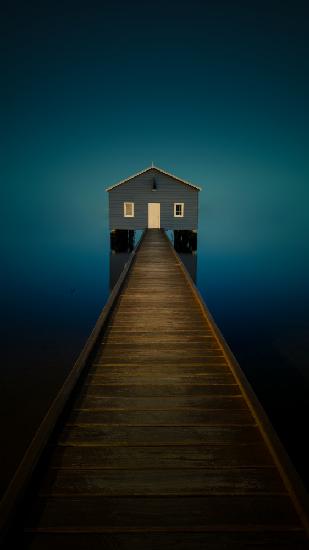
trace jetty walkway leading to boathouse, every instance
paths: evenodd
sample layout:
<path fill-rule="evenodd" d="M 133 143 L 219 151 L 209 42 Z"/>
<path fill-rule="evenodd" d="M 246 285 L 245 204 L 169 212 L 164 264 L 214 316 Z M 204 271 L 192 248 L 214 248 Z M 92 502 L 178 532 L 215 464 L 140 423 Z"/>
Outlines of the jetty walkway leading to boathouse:
<path fill-rule="evenodd" d="M 24 547 L 36 549 L 71 549 L 94 548 L 132 550 L 263 549 L 304 549 L 308 547 L 306 502 L 304 490 L 264 412 L 167 237 L 162 230 L 148 230 L 112 300 L 112 304 L 101 329 L 95 336 L 95 344 L 57 426 L 48 442 L 48 450 L 40 464 L 40 474 L 25 514 L 22 537 Z"/>

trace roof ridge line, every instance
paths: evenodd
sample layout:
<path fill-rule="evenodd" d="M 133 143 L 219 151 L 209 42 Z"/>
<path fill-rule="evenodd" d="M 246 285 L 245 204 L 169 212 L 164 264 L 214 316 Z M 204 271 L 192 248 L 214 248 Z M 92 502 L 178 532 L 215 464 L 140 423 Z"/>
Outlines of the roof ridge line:
<path fill-rule="evenodd" d="M 157 167 L 159 166 L 152 165 L 152 166 L 146 168 L 141 171 L 126 178 L 118 182 L 107 188 L 106 189 L 107 192 L 115 188 L 144 173 L 152 169 L 156 170 L 174 179 L 195 189 L 199 191 L 203 188 L 193 184 L 192 183 L 166 171 L 161 168 Z"/>

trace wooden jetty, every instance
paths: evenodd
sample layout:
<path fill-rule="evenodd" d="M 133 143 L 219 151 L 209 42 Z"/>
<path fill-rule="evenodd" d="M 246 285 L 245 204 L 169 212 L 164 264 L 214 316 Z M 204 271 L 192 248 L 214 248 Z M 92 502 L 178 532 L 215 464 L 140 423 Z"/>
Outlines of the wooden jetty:
<path fill-rule="evenodd" d="M 35 549 L 73 549 L 98 548 L 127 550 L 268 549 L 308 549 L 308 518 L 305 492 L 259 403 L 207 310 L 199 294 L 164 233 L 159 230 L 148 230 L 113 294 L 103 316 L 59 401 L 54 405 L 53 420 L 45 419 L 45 439 L 77 379 L 79 380 L 48 444 L 48 450 L 41 461 L 36 483 L 31 485 L 32 495 L 24 505 L 21 547 Z M 46 443 L 39 436 L 31 458 Z M 25 482 L 26 476 L 20 472 L 16 484 Z"/>

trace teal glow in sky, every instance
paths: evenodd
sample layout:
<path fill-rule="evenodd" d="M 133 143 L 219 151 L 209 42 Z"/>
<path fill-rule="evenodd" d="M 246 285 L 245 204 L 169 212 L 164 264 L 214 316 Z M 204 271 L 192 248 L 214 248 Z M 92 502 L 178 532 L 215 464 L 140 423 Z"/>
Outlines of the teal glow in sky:
<path fill-rule="evenodd" d="M 3 102 L 7 123 L 5 145 L 6 176 L 3 221 L 10 244 L 22 235 L 33 241 L 54 239 L 83 240 L 87 231 L 94 237 L 103 225 L 102 208 L 105 200 L 104 187 L 149 165 L 153 159 L 155 164 L 203 186 L 201 215 L 210 225 L 214 246 L 268 245 L 272 240 L 280 247 L 288 247 L 305 252 L 303 240 L 308 229 L 308 87 L 308 3 L 295 1 L 202 1 L 180 2 L 48 2 L 12 3 L 2 34 L 7 57 L 5 73 L 10 102 Z"/>
<path fill-rule="evenodd" d="M 210 252 L 234 256 L 248 254 L 267 258 L 268 265 L 279 262 L 274 279 L 280 274 L 295 286 L 303 289 L 308 276 L 309 128 L 309 74 L 308 3 L 296 1 L 194 1 L 190 2 L 48 2 L 12 3 L 3 24 L 2 41 L 7 55 L 4 76 L 9 99 L 3 102 L 5 126 L 2 231 L 8 259 L 9 274 L 32 267 L 28 259 L 59 253 L 65 256 L 67 248 L 88 251 L 99 245 L 107 229 L 107 204 L 106 187 L 150 165 L 153 160 L 156 165 L 204 187 L 200 197 L 200 228 Z"/>

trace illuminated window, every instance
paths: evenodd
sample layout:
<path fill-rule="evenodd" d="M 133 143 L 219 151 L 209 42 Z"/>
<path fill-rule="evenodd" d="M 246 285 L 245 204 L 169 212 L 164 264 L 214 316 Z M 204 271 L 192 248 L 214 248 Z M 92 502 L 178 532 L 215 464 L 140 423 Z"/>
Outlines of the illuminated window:
<path fill-rule="evenodd" d="M 124 202 L 124 217 L 134 217 L 134 203 L 132 202 Z"/>
<path fill-rule="evenodd" d="M 184 217 L 184 203 L 174 203 L 174 217 Z"/>

